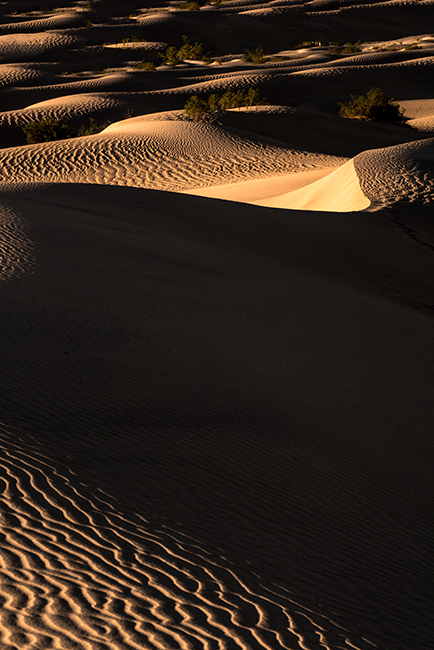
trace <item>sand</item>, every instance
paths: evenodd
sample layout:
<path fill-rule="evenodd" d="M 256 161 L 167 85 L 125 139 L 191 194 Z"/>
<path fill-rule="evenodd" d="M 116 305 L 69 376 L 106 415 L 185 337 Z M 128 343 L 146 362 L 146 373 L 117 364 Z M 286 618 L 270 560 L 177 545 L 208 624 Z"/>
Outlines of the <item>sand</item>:
<path fill-rule="evenodd" d="M 157 11 L 136 3 L 67 4 L 54 12 L 22 1 L 2 3 L 0 21 L 0 148 L 0 367 L 0 650 L 151 650 L 388 650 L 431 649 L 433 635 L 433 408 L 434 100 L 432 89 L 433 37 L 425 31 L 434 3 L 325 1 L 260 3 L 236 0 L 187 12 L 161 3 Z M 252 86 L 268 97 L 269 105 L 231 110 L 212 124 L 188 121 L 182 109 L 188 96 Z M 404 126 L 339 118 L 337 102 L 379 85 L 406 109 Z M 157 55 L 166 45 L 182 43 L 182 34 L 205 42 L 217 61 L 165 66 Z M 26 145 L 23 125 L 45 119 L 60 121 L 72 130 L 98 125 L 94 134 Z M 245 60 L 243 50 L 261 44 L 271 59 L 259 65 Z M 344 54 L 329 42 L 361 39 L 360 52 Z M 156 58 L 157 70 L 141 71 L 136 65 L 147 56 Z"/>

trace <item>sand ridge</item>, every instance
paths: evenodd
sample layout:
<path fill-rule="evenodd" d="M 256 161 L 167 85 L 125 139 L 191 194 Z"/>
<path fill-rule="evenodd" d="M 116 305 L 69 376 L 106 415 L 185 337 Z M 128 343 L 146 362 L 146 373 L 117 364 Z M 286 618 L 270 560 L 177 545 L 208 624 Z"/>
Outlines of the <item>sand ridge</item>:
<path fill-rule="evenodd" d="M 25 184 L 63 182 L 106 183 L 175 191 L 182 191 L 190 187 L 200 187 L 245 179 L 250 176 L 254 179 L 286 173 L 303 171 L 342 164 L 342 158 L 296 151 L 257 141 L 244 139 L 217 126 L 197 124 L 184 121 L 151 121 L 135 118 L 111 125 L 100 134 L 92 137 L 6 149 L 0 152 L 2 171 L 1 182 L 6 186 L 10 184 L 10 176 L 13 169 L 14 183 Z"/>

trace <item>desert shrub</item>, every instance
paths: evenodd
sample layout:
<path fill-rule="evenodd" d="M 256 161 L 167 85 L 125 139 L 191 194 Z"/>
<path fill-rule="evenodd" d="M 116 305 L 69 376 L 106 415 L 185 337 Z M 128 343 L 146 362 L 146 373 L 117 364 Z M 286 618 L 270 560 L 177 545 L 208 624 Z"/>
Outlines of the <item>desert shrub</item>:
<path fill-rule="evenodd" d="M 209 59 L 209 53 L 205 53 L 204 47 L 202 43 L 196 42 L 194 45 L 189 43 L 188 37 L 183 36 L 183 45 L 179 48 L 178 53 L 178 57 L 181 62 L 187 59 L 196 60 L 204 60 L 204 57 Z"/>
<path fill-rule="evenodd" d="M 212 121 L 213 114 L 218 107 L 209 104 L 209 101 L 201 99 L 196 95 L 192 95 L 189 99 L 185 105 L 184 110 L 186 114 L 191 120 L 196 121 Z M 217 114 L 215 117 L 217 118 Z"/>
<path fill-rule="evenodd" d="M 59 121 L 48 118 L 31 122 L 23 126 L 23 130 L 27 144 L 32 144 L 64 139 L 71 137 L 71 131 L 68 125 L 60 123 Z"/>
<path fill-rule="evenodd" d="M 74 127 L 49 118 L 35 121 L 23 126 L 23 130 L 27 144 L 32 144 L 92 135 L 99 133 L 108 125 L 108 122 L 97 122 L 93 117 L 89 117 L 89 119 L 78 127 Z"/>
<path fill-rule="evenodd" d="M 372 121 L 388 121 L 401 124 L 404 120 L 404 110 L 391 98 L 383 93 L 383 91 L 379 88 L 372 87 L 366 95 L 352 95 L 348 102 L 338 102 L 340 108 L 339 115 L 344 118 L 365 120 Z"/>
<path fill-rule="evenodd" d="M 295 46 L 295 49 L 307 48 L 314 47 L 317 45 L 317 42 L 312 40 L 307 40 Z"/>
<path fill-rule="evenodd" d="M 266 62 L 267 58 L 263 49 L 259 47 L 258 47 L 254 50 L 245 49 L 246 59 L 247 61 L 251 61 L 255 64 L 262 64 Z"/>
<path fill-rule="evenodd" d="M 169 46 L 164 53 L 159 53 L 159 55 L 167 65 L 175 65 L 180 62 L 177 55 L 178 54 L 178 50 L 179 49 L 174 46 Z"/>
<path fill-rule="evenodd" d="M 192 1 L 181 2 L 177 7 L 177 9 L 189 11 L 199 11 L 201 7 L 201 6 L 198 2 Z"/>
<path fill-rule="evenodd" d="M 202 60 L 206 62 L 210 62 L 210 53 L 205 52 L 203 44 L 196 42 L 194 45 L 189 42 L 188 37 L 184 35 L 183 38 L 183 43 L 181 47 L 169 46 L 164 53 L 159 53 L 159 55 L 167 65 L 175 65 L 184 61 L 187 59 L 194 60 Z"/>
<path fill-rule="evenodd" d="M 360 53 L 362 50 L 361 45 L 361 41 L 356 42 L 358 43 L 347 42 L 343 44 L 341 43 L 334 43 L 330 53 L 334 54 L 349 54 Z"/>
<path fill-rule="evenodd" d="M 342 50 L 342 53 L 348 54 L 353 53 L 359 53 L 362 51 L 361 46 L 361 41 L 356 42 L 358 43 L 353 43 L 349 42 L 345 43 L 345 44 Z"/>
<path fill-rule="evenodd" d="M 245 94 L 244 99 L 244 106 L 251 107 L 251 106 L 266 105 L 267 103 L 267 98 L 261 98 L 258 90 L 254 88 L 250 88 Z"/>
<path fill-rule="evenodd" d="M 421 46 L 420 46 L 416 44 L 409 44 L 404 47 L 404 50 L 413 50 L 422 49 Z"/>
<path fill-rule="evenodd" d="M 246 90 L 241 89 L 234 92 L 228 90 L 222 95 L 212 94 L 207 99 L 203 99 L 195 95 L 191 96 L 185 105 L 184 110 L 187 116 L 194 121 L 211 122 L 215 121 L 227 110 L 232 108 L 247 107 L 266 104 L 267 100 L 261 97 L 257 89 L 253 88 Z"/>
<path fill-rule="evenodd" d="M 107 124 L 102 125 L 97 123 L 93 117 L 90 117 L 87 124 L 82 124 L 79 128 L 76 134 L 79 137 L 85 136 L 94 135 L 100 132 Z M 73 138 L 76 135 L 74 134 Z"/>
<path fill-rule="evenodd" d="M 151 61 L 142 61 L 136 65 L 136 69 L 146 71 L 154 71 L 157 67 L 155 63 Z"/>
<path fill-rule="evenodd" d="M 147 42 L 147 39 L 137 35 L 133 35 L 133 36 L 124 38 L 120 41 L 124 44 L 131 43 Z"/>

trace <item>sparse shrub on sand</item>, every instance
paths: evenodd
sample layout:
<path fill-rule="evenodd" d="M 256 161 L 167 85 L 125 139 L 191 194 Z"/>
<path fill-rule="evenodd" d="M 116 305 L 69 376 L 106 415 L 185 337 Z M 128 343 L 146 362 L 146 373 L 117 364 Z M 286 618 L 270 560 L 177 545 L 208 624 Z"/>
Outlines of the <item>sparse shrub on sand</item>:
<path fill-rule="evenodd" d="M 234 92 L 228 90 L 222 95 L 213 94 L 203 99 L 196 95 L 191 96 L 185 105 L 184 110 L 187 116 L 192 120 L 210 123 L 214 122 L 227 110 L 232 108 L 249 107 L 266 104 L 268 100 L 261 98 L 257 89 L 253 88 L 246 90 L 241 89 Z"/>
<path fill-rule="evenodd" d="M 52 119 L 48 118 L 37 121 L 33 121 L 23 126 L 23 131 L 26 137 L 27 144 L 32 144 L 64 139 L 71 137 L 71 130 L 69 126 Z"/>
<path fill-rule="evenodd" d="M 181 47 L 169 46 L 164 53 L 159 53 L 159 55 L 167 65 L 174 66 L 186 60 L 202 60 L 208 63 L 211 61 L 209 52 L 205 52 L 203 44 L 196 42 L 194 45 L 189 42 L 188 37 L 184 35 L 183 38 L 183 43 Z"/>
<path fill-rule="evenodd" d="M 199 11 L 201 7 L 201 6 L 198 2 L 192 1 L 187 1 L 179 4 L 176 8 L 181 10 L 192 11 Z"/>
<path fill-rule="evenodd" d="M 213 122 L 219 116 L 215 110 L 215 108 L 210 106 L 209 100 L 204 100 L 196 95 L 192 95 L 185 105 L 184 110 L 186 114 L 191 120 L 196 121 Z"/>
<path fill-rule="evenodd" d="M 94 135 L 100 132 L 104 128 L 108 125 L 108 123 L 104 125 L 99 125 L 93 117 L 89 117 L 88 124 L 84 124 L 80 126 L 77 132 L 77 136 L 80 137 L 85 136 Z"/>
<path fill-rule="evenodd" d="M 142 61 L 136 65 L 136 69 L 144 71 L 153 71 L 157 68 L 156 64 L 152 61 Z"/>
<path fill-rule="evenodd" d="M 50 118 L 40 120 L 31 122 L 23 126 L 23 130 L 27 144 L 33 144 L 86 136 L 94 135 L 100 132 L 108 126 L 109 122 L 99 123 L 91 116 L 88 120 L 77 128 L 73 128 L 69 125 Z"/>
<path fill-rule="evenodd" d="M 147 39 L 137 35 L 132 35 L 134 36 L 123 38 L 121 41 L 122 44 L 134 43 L 138 43 L 147 42 Z"/>
<path fill-rule="evenodd" d="M 352 96 L 348 102 L 338 102 L 340 108 L 339 115 L 345 118 L 372 121 L 384 121 L 398 123 L 404 123 L 404 110 L 390 97 L 384 94 L 380 88 L 372 87 L 366 95 Z"/>
<path fill-rule="evenodd" d="M 358 43 L 353 43 L 349 42 L 345 43 L 345 44 L 342 50 L 342 53 L 347 54 L 360 53 L 362 50 L 361 45 L 361 41 L 356 42 Z"/>
<path fill-rule="evenodd" d="M 324 45 L 324 43 L 318 41 L 310 40 L 305 40 L 300 43 L 296 44 L 291 47 L 291 49 L 303 49 L 317 47 Z"/>
<path fill-rule="evenodd" d="M 164 53 L 159 53 L 159 55 L 167 65 L 172 66 L 176 65 L 180 62 L 177 55 L 178 55 L 178 50 L 179 49 L 174 46 L 169 46 Z"/>
<path fill-rule="evenodd" d="M 266 100 L 261 98 L 257 89 L 253 88 L 249 88 L 248 91 L 240 89 L 235 92 L 229 90 L 224 93 L 218 103 L 226 110 L 233 108 L 248 107 L 255 105 L 265 104 Z"/>
<path fill-rule="evenodd" d="M 261 64 L 265 63 L 268 59 L 263 48 L 258 47 L 254 50 L 245 49 L 246 59 L 247 61 L 251 61 L 255 64 Z"/>
<path fill-rule="evenodd" d="M 358 43 L 347 42 L 343 44 L 341 43 L 333 43 L 334 47 L 331 51 L 332 54 L 356 54 L 362 52 L 361 41 L 356 42 Z"/>

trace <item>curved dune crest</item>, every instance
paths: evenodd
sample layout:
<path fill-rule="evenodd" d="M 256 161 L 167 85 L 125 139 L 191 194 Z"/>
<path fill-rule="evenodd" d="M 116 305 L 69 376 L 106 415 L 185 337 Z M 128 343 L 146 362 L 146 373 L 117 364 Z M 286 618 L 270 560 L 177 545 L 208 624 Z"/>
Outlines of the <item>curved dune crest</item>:
<path fill-rule="evenodd" d="M 358 211 L 405 203 L 425 205 L 434 203 L 434 138 L 371 150 L 362 153 L 335 170 L 317 170 L 287 177 L 287 183 L 300 188 L 284 192 L 286 180 L 285 176 L 266 179 L 260 181 L 192 190 L 188 193 L 230 200 L 248 202 L 267 207 L 303 210 L 316 210 L 328 212 L 345 212 Z"/>
<path fill-rule="evenodd" d="M 83 38 L 76 35 L 66 35 L 59 31 L 53 31 L 30 33 L 0 35 L 0 61 L 25 61 L 46 51 L 74 46 L 83 45 Z"/>
<path fill-rule="evenodd" d="M 0 24 L 0 34 L 11 32 L 41 32 L 51 30 L 71 27 L 82 26 L 85 24 L 83 17 L 73 11 L 63 11 L 63 12 L 52 15 L 14 23 L 13 22 Z"/>
<path fill-rule="evenodd" d="M 185 193 L 206 197 L 250 203 L 256 202 L 274 197 L 280 196 L 291 189 L 292 191 L 306 186 L 334 171 L 328 167 L 308 172 L 303 172 L 250 181 L 244 181 L 223 185 L 219 185 L 198 189 L 187 190 Z"/>
<path fill-rule="evenodd" d="M 434 132 L 434 115 L 426 117 L 416 118 L 408 121 L 408 125 L 417 130 L 426 133 L 430 133 Z"/>
<path fill-rule="evenodd" d="M 8 187 L 13 177 L 13 184 L 66 182 L 97 183 L 120 185 L 177 191 L 231 182 L 262 178 L 280 174 L 302 172 L 342 164 L 342 158 L 289 149 L 243 137 L 216 126 L 183 121 L 151 120 L 145 118 L 127 120 L 113 124 L 98 135 L 0 150 L 0 183 Z"/>
<path fill-rule="evenodd" d="M 353 161 L 349 161 L 341 167 L 325 177 L 303 188 L 269 199 L 257 202 L 254 204 L 270 207 L 306 210 L 315 210 L 333 212 L 346 212 L 363 210 L 369 207 L 370 201 L 362 192 Z"/>

